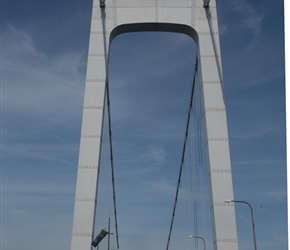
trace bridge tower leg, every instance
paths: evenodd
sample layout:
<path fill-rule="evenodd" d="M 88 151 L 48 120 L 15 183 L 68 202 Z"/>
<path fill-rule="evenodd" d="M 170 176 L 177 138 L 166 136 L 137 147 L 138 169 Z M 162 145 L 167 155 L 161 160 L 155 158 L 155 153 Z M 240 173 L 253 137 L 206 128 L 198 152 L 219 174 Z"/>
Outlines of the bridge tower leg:
<path fill-rule="evenodd" d="M 93 234 L 94 220 L 98 181 L 98 170 L 105 94 L 107 77 L 107 56 L 110 43 L 115 36 L 122 33 L 136 31 L 168 31 L 184 33 L 192 37 L 197 44 L 200 67 L 201 89 L 203 100 L 203 107 L 208 165 L 208 172 L 210 187 L 211 208 L 213 229 L 213 242 L 215 250 L 238 250 L 234 205 L 223 202 L 227 199 L 234 199 L 233 194 L 231 168 L 228 139 L 227 123 L 223 92 L 221 60 L 217 14 L 215 0 L 211 0 L 208 7 L 203 5 L 207 0 L 93 0 L 93 4 L 85 90 L 79 159 L 76 190 L 71 250 L 90 250 Z"/>

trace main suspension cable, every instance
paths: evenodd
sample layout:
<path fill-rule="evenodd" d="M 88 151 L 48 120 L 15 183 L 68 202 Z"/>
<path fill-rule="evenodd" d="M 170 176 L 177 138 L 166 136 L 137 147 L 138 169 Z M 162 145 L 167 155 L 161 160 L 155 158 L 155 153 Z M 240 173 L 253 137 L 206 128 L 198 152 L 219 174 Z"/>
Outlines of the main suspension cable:
<path fill-rule="evenodd" d="M 107 100 L 108 118 L 109 135 L 110 153 L 111 170 L 112 174 L 112 181 L 113 197 L 114 209 L 115 225 L 116 235 L 117 249 L 119 249 L 118 224 L 117 221 L 116 196 L 115 187 L 114 169 L 113 158 L 112 135 L 111 117 L 110 106 L 109 84 L 108 82 L 108 55 L 107 51 L 108 51 L 107 47 L 106 30 L 106 26 L 105 22 L 106 18 L 105 5 L 101 5 L 101 3 L 103 3 L 106 1 L 100 1 L 100 5 L 102 18 L 103 39 L 104 45 L 105 65 L 106 75 L 106 98 Z"/>
<path fill-rule="evenodd" d="M 186 149 L 188 134 L 188 133 L 190 122 L 191 113 L 193 100 L 194 90 L 196 78 L 196 73 L 198 69 L 198 59 L 196 59 L 193 82 L 192 86 L 188 113 L 186 126 L 185 135 L 183 146 L 181 161 L 179 172 L 178 180 L 176 192 L 174 203 L 173 211 L 171 221 L 169 232 L 168 240 L 167 243 L 166 250 L 168 250 L 171 237 L 171 236 L 173 225 L 176 209 L 179 191 L 180 184 L 181 180 L 183 166 L 185 153 Z"/>

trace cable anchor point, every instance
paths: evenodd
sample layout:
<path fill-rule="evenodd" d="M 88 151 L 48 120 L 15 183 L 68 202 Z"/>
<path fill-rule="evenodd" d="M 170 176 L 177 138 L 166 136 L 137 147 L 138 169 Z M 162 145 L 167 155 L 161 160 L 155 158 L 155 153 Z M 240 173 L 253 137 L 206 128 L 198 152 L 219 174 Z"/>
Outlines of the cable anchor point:
<path fill-rule="evenodd" d="M 100 3 L 100 8 L 105 8 L 106 7 L 105 0 L 101 0 L 99 1 Z"/>
<path fill-rule="evenodd" d="M 209 8 L 209 4 L 210 0 L 203 0 L 203 7 L 205 8 Z"/>

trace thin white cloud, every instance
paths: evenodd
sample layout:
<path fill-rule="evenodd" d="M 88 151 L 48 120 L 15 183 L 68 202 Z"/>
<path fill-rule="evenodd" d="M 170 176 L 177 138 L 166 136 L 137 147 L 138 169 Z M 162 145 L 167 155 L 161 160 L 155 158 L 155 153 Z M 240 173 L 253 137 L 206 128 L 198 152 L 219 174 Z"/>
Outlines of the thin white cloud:
<path fill-rule="evenodd" d="M 156 145 L 149 145 L 145 150 L 145 151 L 140 154 L 139 154 L 137 158 L 141 161 L 144 160 L 148 161 L 148 160 L 156 162 L 159 164 L 163 164 L 165 160 L 165 158 L 167 154 L 165 150 L 160 146 Z"/>
<path fill-rule="evenodd" d="M 243 19 L 241 19 L 242 26 L 252 31 L 254 35 L 258 36 L 259 34 L 260 36 L 261 28 L 261 24 L 263 20 L 264 17 L 262 13 L 260 12 L 253 6 L 244 0 L 232 0 L 234 1 L 229 1 L 230 6 L 231 4 L 232 9 L 240 13 L 243 17 Z"/>
<path fill-rule="evenodd" d="M 220 7 L 222 15 L 219 23 L 221 38 L 221 43 L 222 47 L 227 47 L 230 49 L 223 49 L 222 51 L 228 51 L 227 57 L 227 61 L 232 63 L 228 66 L 232 67 L 225 72 L 233 72 L 237 69 L 243 68 L 245 73 L 245 65 L 252 65 L 249 61 L 253 54 L 260 57 L 263 55 L 260 53 L 256 53 L 255 49 L 261 48 L 261 46 L 265 46 L 265 43 L 261 44 L 262 39 L 264 39 L 264 33 L 263 22 L 266 17 L 262 9 L 258 9 L 257 4 L 252 4 L 251 1 L 243 0 L 234 0 L 232 1 L 222 1 L 219 7 Z"/>
<path fill-rule="evenodd" d="M 13 184 L 5 182 L 2 185 L 2 189 L 5 194 L 15 195 L 20 197 L 21 196 L 30 196 L 39 195 L 39 199 L 42 195 L 46 195 L 46 197 L 42 197 L 47 200 L 47 195 L 50 195 L 52 197 L 55 195 L 63 196 L 64 195 L 72 195 L 74 191 L 69 185 L 65 185 L 64 183 L 60 182 L 59 183 L 55 182 L 53 183 L 46 180 L 44 181 L 36 180 L 33 182 L 18 182 L 17 184 Z M 7 205 L 7 201 L 8 197 L 6 195 L 5 197 L 6 203 Z"/>
<path fill-rule="evenodd" d="M 1 167 L 4 174 L 2 186 L 2 203 L 3 221 L 3 245 L 11 245 L 11 235 L 18 234 L 19 230 L 23 232 L 18 236 L 19 240 L 30 249 L 34 249 L 47 239 L 48 231 L 55 233 L 56 239 L 58 235 L 64 235 L 68 239 L 55 244 L 65 246 L 58 249 L 68 248 L 70 243 L 70 231 L 66 228 L 71 228 L 73 207 L 74 178 L 68 178 L 73 173 L 68 170 L 73 168 L 64 169 L 63 166 L 73 166 L 76 170 L 77 144 L 71 136 L 74 132 L 80 132 L 77 124 L 71 121 L 81 120 L 81 110 L 83 101 L 84 71 L 85 58 L 82 52 L 64 52 L 57 55 L 49 55 L 37 47 L 34 41 L 37 34 L 32 34 L 23 29 L 21 30 L 11 24 L 3 25 L 2 38 L 3 53 L 2 58 L 2 111 L 2 142 L 1 149 L 3 158 Z"/>
<path fill-rule="evenodd" d="M 37 50 L 33 44 L 33 40 L 31 36 L 23 30 L 19 30 L 10 23 L 7 23 L 6 28 L 3 33 L 3 46 L 6 50 L 3 50 L 3 56 L 5 60 L 4 62 L 4 66 L 5 66 L 6 60 L 12 61 L 16 59 L 20 59 L 22 55 L 30 56 L 28 55 L 33 56 L 39 58 L 44 58 L 45 54 L 38 50 Z"/>
<path fill-rule="evenodd" d="M 20 156 L 25 158 L 29 158 L 30 160 L 34 159 L 50 161 L 62 162 L 71 165 L 75 165 L 75 162 L 71 161 L 68 161 L 62 158 L 55 157 L 54 155 L 49 155 L 50 152 L 51 154 L 52 148 L 57 149 L 54 147 L 57 147 L 62 150 L 72 150 L 69 148 L 71 145 L 64 144 L 66 145 L 55 145 L 51 146 L 39 145 L 37 146 L 37 150 L 39 150 L 41 146 L 42 150 L 41 151 L 47 153 L 41 153 L 35 152 L 36 150 L 35 146 L 27 148 L 29 146 L 26 144 L 22 145 L 18 145 L 18 147 L 11 146 L 5 145 L 1 144 L 3 154 L 7 156 L 9 154 L 13 154 L 13 157 Z M 73 148 L 75 149 L 78 147 Z M 74 151 L 77 152 L 76 150 Z"/>
<path fill-rule="evenodd" d="M 236 133 L 231 133 L 230 136 L 232 138 L 240 139 L 241 140 L 245 140 L 261 138 L 266 136 L 270 136 L 274 134 L 281 129 L 284 129 L 284 126 L 280 125 L 275 125 L 273 126 L 270 124 L 269 123 L 267 127 L 263 126 L 259 126 L 258 124 L 255 124 L 255 126 L 252 126 L 247 129 L 241 130 L 241 129 L 234 132 Z"/>
<path fill-rule="evenodd" d="M 266 192 L 264 193 L 260 193 L 262 194 L 260 195 L 265 197 L 265 200 L 270 200 L 271 202 L 275 202 L 284 203 L 286 201 L 287 197 L 287 193 L 286 189 L 283 191 L 279 191 L 275 190 Z"/>
<path fill-rule="evenodd" d="M 174 197 L 174 195 L 176 191 L 176 183 L 173 184 L 169 181 L 165 179 L 160 179 L 160 178 L 156 181 L 146 181 L 146 185 L 152 192 L 160 194 L 171 197 Z"/>
<path fill-rule="evenodd" d="M 9 24 L 3 33 L 3 82 L 2 87 L 3 99 L 2 103 L 4 112 L 13 109 L 13 112 L 19 112 L 39 115 L 44 117 L 48 114 L 51 115 L 56 114 L 60 110 L 64 110 L 70 104 L 73 108 L 71 113 L 65 113 L 68 115 L 74 115 L 74 110 L 77 105 L 81 104 L 81 97 L 83 96 L 84 76 L 84 72 L 80 71 L 84 62 L 83 54 L 79 53 L 65 53 L 51 57 L 36 48 L 33 42 L 33 37 L 24 31 L 21 31 Z"/>
<path fill-rule="evenodd" d="M 235 27 L 238 30 L 242 28 L 249 30 L 255 37 L 259 37 L 261 34 L 261 28 L 262 22 L 264 18 L 264 14 L 260 11 L 258 10 L 256 6 L 252 5 L 248 2 L 244 0 L 233 0 L 229 1 L 226 1 L 226 5 L 223 7 L 226 7 L 228 11 L 235 12 L 239 19 L 235 23 L 234 21 Z M 236 26 L 239 25 L 239 27 Z"/>

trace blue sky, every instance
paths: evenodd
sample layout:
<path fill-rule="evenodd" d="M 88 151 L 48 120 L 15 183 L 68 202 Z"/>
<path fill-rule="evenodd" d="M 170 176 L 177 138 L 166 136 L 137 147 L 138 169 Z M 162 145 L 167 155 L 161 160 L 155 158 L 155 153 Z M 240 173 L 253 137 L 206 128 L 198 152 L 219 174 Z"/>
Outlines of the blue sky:
<path fill-rule="evenodd" d="M 25 250 L 69 249 L 70 247 L 81 122 L 92 1 L 67 0 L 59 1 L 8 1 L 2 0 L 1 111 L 1 246 L 4 250 L 21 248 Z M 114 149 L 116 156 L 115 171 L 120 241 L 120 249 L 140 249 L 165 248 L 177 179 L 177 171 L 183 139 L 191 76 L 194 60 L 193 43 L 188 37 L 174 34 L 131 34 L 118 37 L 112 44 L 110 72 Z M 231 1 L 217 0 L 224 80 L 224 91 L 227 113 L 235 198 L 250 202 L 254 208 L 258 248 L 283 250 L 287 249 L 287 223 L 285 91 L 283 1 L 261 1 L 237 0 Z M 240 249 L 250 249 L 252 245 L 249 208 L 236 204 L 237 221 Z M 212 244 L 208 242 L 208 249 L 212 249 Z"/>

